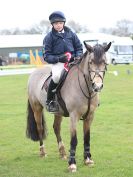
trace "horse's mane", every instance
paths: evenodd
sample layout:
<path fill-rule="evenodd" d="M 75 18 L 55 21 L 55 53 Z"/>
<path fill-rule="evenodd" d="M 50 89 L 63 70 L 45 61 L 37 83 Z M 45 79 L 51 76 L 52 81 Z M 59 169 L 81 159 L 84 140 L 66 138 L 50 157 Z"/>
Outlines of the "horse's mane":
<path fill-rule="evenodd" d="M 88 53 L 87 49 L 82 55 L 80 58 L 80 63 L 83 59 L 84 57 L 85 59 Z"/>
<path fill-rule="evenodd" d="M 85 58 L 87 56 L 88 52 L 87 50 L 86 50 L 82 57 L 83 58 Z"/>

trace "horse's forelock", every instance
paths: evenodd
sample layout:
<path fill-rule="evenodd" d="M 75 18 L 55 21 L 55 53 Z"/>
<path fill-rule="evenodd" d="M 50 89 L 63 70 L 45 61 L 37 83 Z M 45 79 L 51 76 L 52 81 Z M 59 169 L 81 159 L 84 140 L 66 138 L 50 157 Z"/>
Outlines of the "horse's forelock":
<path fill-rule="evenodd" d="M 93 49 L 94 53 L 94 63 L 96 63 L 97 64 L 102 62 L 102 60 L 103 62 L 102 57 L 105 52 L 103 46 L 99 44 L 98 44 L 93 47 L 94 51 Z"/>
<path fill-rule="evenodd" d="M 95 44 L 97 45 L 93 46 L 93 50 L 94 58 L 92 59 L 95 64 L 101 64 L 103 61 L 103 56 L 105 53 L 103 46 L 99 44 Z M 87 49 L 86 52 L 82 55 L 81 60 L 84 58 L 86 58 L 89 52 L 88 51 Z"/>

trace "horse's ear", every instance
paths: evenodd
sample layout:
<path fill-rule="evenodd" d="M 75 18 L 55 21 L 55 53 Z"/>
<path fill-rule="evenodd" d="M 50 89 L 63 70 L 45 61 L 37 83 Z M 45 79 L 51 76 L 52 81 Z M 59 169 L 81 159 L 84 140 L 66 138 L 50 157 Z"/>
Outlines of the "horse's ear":
<path fill-rule="evenodd" d="M 109 44 L 104 47 L 104 51 L 107 52 L 111 46 L 112 43 L 110 42 Z"/>
<path fill-rule="evenodd" d="M 84 41 L 84 44 L 86 48 L 90 53 L 93 52 L 93 48 Z"/>

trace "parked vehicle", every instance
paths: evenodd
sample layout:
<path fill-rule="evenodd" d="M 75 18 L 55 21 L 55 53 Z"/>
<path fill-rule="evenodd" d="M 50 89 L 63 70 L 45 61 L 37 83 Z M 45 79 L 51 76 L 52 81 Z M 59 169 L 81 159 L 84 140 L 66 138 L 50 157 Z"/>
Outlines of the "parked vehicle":
<path fill-rule="evenodd" d="M 0 66 L 5 66 L 6 65 L 6 61 L 4 60 L 0 57 Z"/>
<path fill-rule="evenodd" d="M 109 52 L 110 58 L 110 59 L 109 63 L 116 64 L 128 64 L 133 63 L 133 41 L 129 38 L 121 37 L 119 38 L 112 43 L 112 46 Z"/>

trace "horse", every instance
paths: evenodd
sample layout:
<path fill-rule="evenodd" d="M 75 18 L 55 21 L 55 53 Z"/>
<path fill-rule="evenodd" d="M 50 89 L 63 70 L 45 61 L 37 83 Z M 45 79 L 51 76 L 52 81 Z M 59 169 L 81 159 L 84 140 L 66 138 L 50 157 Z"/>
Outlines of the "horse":
<path fill-rule="evenodd" d="M 103 87 L 103 82 L 105 73 L 107 69 L 107 62 L 106 53 L 111 46 L 111 42 L 105 45 L 97 44 L 93 46 L 89 45 L 84 40 L 84 43 L 86 50 L 80 60 L 74 64 L 70 69 L 60 90 L 60 94 L 64 102 L 66 108 L 68 112 L 68 116 L 70 119 L 70 151 L 68 159 L 68 170 L 71 172 L 76 172 L 77 168 L 76 159 L 75 157 L 76 153 L 76 149 L 78 141 L 77 138 L 77 129 L 76 129 L 78 121 L 81 119 L 83 120 L 84 152 L 84 164 L 89 166 L 94 164 L 94 160 L 93 162 L 90 151 L 90 128 L 92 121 L 94 117 L 94 113 L 99 104 L 99 93 Z M 51 71 L 51 67 L 48 65 L 44 66 L 44 67 L 36 69 L 29 77 L 27 89 L 28 90 L 27 119 L 27 124 L 26 133 L 27 137 L 34 141 L 40 141 L 40 156 L 44 158 L 47 154 L 44 145 L 43 141 L 47 135 L 47 128 L 44 113 L 46 110 L 46 103 L 45 105 L 47 94 L 46 90 L 44 87 L 44 83 L 50 75 Z M 65 114 L 65 112 L 61 105 L 59 105 L 59 112 L 54 114 L 54 121 L 53 126 L 54 132 L 56 136 L 59 150 L 59 154 L 62 159 L 67 159 L 67 157 L 64 143 L 63 143 L 60 131 L 61 129 L 61 123 Z M 55 93 L 57 100 L 57 93 Z"/>

